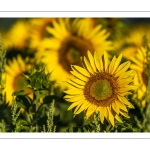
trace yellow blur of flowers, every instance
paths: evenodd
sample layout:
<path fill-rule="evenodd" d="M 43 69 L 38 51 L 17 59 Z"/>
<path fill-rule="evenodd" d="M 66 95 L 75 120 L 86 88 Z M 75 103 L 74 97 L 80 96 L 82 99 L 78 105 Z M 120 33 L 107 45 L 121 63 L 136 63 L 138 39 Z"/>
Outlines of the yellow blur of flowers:
<path fill-rule="evenodd" d="M 75 107 L 74 112 L 75 115 L 79 114 L 80 112 L 85 111 L 85 119 L 89 118 L 95 111 L 100 113 L 100 120 L 103 124 L 105 117 L 108 122 L 114 126 L 114 117 L 118 121 L 122 123 L 122 121 L 119 115 L 123 115 L 124 117 L 129 118 L 128 111 L 127 107 L 134 108 L 134 107 L 128 100 L 125 96 L 132 93 L 128 92 L 136 87 L 132 85 L 133 77 L 132 70 L 127 71 L 130 65 L 129 61 L 125 62 L 120 65 L 121 60 L 123 55 L 120 55 L 117 59 L 115 55 L 111 61 L 109 61 L 106 51 L 101 57 L 95 52 L 93 57 L 89 50 L 87 54 L 88 55 L 88 59 L 85 57 L 81 58 L 83 67 L 76 65 L 71 65 L 72 69 L 71 73 L 76 77 L 67 81 L 70 88 L 64 92 L 68 95 L 64 96 L 65 100 L 72 103 L 68 109 L 69 110 Z"/>
<path fill-rule="evenodd" d="M 28 45 L 28 42 L 30 30 L 30 26 L 27 20 L 21 19 L 19 20 L 11 26 L 9 30 L 2 35 L 3 36 L 4 44 L 4 45 L 7 51 L 9 48 L 13 48 L 13 47 L 17 49 L 15 50 L 21 50 Z"/>
<path fill-rule="evenodd" d="M 88 48 L 93 54 L 95 50 L 96 50 L 99 55 L 102 55 L 103 51 L 113 50 L 112 43 L 112 42 L 108 40 L 109 36 L 109 34 L 106 29 L 105 29 L 100 25 L 98 25 L 94 27 L 92 27 L 91 22 L 91 20 L 84 18 L 86 19 L 73 19 L 67 18 L 63 19 L 61 18 L 56 21 L 55 19 L 52 23 L 53 26 L 48 26 L 47 29 L 48 33 L 49 31 L 50 36 L 49 38 L 45 38 L 39 45 L 38 49 L 37 58 L 42 57 L 41 61 L 42 61 L 46 64 L 49 71 L 50 73 L 52 70 L 51 79 L 52 80 L 56 80 L 57 84 L 63 89 L 66 87 L 63 81 L 64 81 L 72 76 L 70 73 L 71 68 L 70 65 L 76 65 L 74 64 L 81 66 L 80 57 L 84 55 L 86 55 Z"/>
<path fill-rule="evenodd" d="M 32 93 L 30 89 L 28 87 L 27 89 L 27 84 L 28 84 L 23 74 L 27 72 L 28 69 L 31 69 L 31 66 L 29 62 L 28 64 L 29 60 L 27 57 L 24 61 L 23 59 L 19 54 L 16 58 L 12 58 L 14 59 L 8 61 L 8 63 L 5 67 L 6 73 L 5 72 L 6 78 L 6 85 L 5 89 L 6 93 L 6 102 L 8 102 L 10 106 L 12 103 L 12 93 L 15 91 L 20 90 L 24 90 L 26 94 L 27 94 L 31 97 L 32 97 Z"/>
<path fill-rule="evenodd" d="M 49 24 L 50 26 L 53 20 L 56 20 L 56 18 L 31 18 L 29 21 L 30 26 L 31 30 L 30 35 L 29 33 L 30 37 L 30 42 L 29 47 L 33 49 L 37 48 L 39 44 L 39 43 L 47 34 L 46 28 Z"/>
<path fill-rule="evenodd" d="M 136 54 L 131 57 L 131 61 L 134 63 L 132 63 L 130 68 L 136 72 L 136 75 L 134 79 L 134 84 L 137 85 L 136 93 L 133 98 L 136 99 L 140 100 L 141 101 L 140 104 L 142 107 L 145 107 L 146 103 L 146 99 L 145 98 L 147 84 L 148 80 L 147 82 L 145 71 L 146 72 L 145 68 L 144 67 L 146 66 L 144 66 L 147 60 L 146 57 L 146 49 L 143 47 L 142 47 L 138 49 Z"/>
<path fill-rule="evenodd" d="M 120 39 L 118 43 L 116 43 L 116 46 L 119 45 L 121 53 L 123 54 L 123 57 L 129 60 L 130 60 L 131 56 L 135 55 L 138 49 L 142 47 L 143 45 L 142 40 L 143 36 L 147 35 L 148 40 L 150 38 L 149 34 L 150 36 L 150 30 L 149 25 L 142 24 L 140 25 L 136 25 L 132 26 L 129 28 L 127 33 Z"/>

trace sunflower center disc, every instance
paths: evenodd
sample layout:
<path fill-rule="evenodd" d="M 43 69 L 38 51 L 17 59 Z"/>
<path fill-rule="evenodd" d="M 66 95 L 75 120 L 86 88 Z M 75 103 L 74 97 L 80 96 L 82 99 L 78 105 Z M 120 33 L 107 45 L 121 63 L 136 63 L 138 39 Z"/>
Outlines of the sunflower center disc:
<path fill-rule="evenodd" d="M 25 90 L 27 86 L 27 82 L 25 78 L 22 74 L 20 74 L 16 76 L 14 80 L 13 86 L 15 90 Z"/>
<path fill-rule="evenodd" d="M 70 73 L 71 68 L 70 65 L 77 65 L 81 66 L 82 65 L 80 59 L 81 56 L 85 56 L 87 52 L 87 50 L 94 51 L 93 45 L 87 40 L 78 36 L 74 36 L 72 35 L 70 36 L 69 36 L 65 38 L 64 39 L 61 43 L 60 47 L 58 51 L 59 51 L 59 61 L 58 59 L 60 65 L 64 68 L 63 69 Z"/>
<path fill-rule="evenodd" d="M 81 55 L 79 50 L 76 49 L 72 47 L 73 48 L 70 48 L 68 52 L 66 57 L 67 59 L 70 63 L 71 64 L 73 64 L 79 61 Z"/>
<path fill-rule="evenodd" d="M 90 89 L 90 93 L 92 97 L 93 97 L 98 101 L 108 99 L 106 98 L 111 97 L 112 93 L 113 93 L 112 88 L 109 81 L 105 79 L 103 80 L 97 80 L 95 83 L 94 81 Z"/>

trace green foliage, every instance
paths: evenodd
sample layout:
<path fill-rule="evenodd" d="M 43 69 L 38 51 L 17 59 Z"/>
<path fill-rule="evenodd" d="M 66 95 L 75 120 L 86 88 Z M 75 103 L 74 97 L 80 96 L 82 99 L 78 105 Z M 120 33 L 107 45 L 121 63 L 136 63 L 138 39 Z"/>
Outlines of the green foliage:
<path fill-rule="evenodd" d="M 6 52 L 4 48 L 3 42 L 1 37 L 1 33 L 0 35 L 0 104 L 2 104 L 3 100 L 2 94 L 5 84 L 6 80 L 5 82 L 5 79 L 3 79 L 3 76 L 2 76 L 5 70 L 5 67 L 4 67 L 6 63 L 6 57 L 5 59 L 6 53 Z"/>
<path fill-rule="evenodd" d="M 50 83 L 48 77 L 49 79 L 49 74 L 45 74 L 45 69 L 43 68 L 39 68 L 39 70 L 35 69 L 32 70 L 29 75 L 25 75 L 25 76 L 29 82 L 27 83 L 29 83 L 28 87 L 30 87 L 32 89 L 33 93 L 33 99 L 27 95 L 25 93 L 23 90 L 14 92 L 13 95 L 15 98 L 12 105 L 12 124 L 16 126 L 17 130 L 15 128 L 15 131 L 20 132 L 26 130 L 24 131 L 31 132 L 42 132 L 44 126 L 47 124 L 47 132 L 52 132 L 56 130 L 55 127 L 53 128 L 54 99 L 57 97 L 55 96 L 47 94 L 49 93 L 49 91 Z M 19 113 L 20 111 L 17 113 L 16 114 L 17 108 L 20 109 L 22 109 L 22 113 L 21 114 Z M 43 91 L 47 91 L 43 97 L 42 93 Z"/>
<path fill-rule="evenodd" d="M 23 75 L 25 76 L 29 83 L 28 87 L 29 87 L 35 90 L 46 90 L 44 89 L 48 90 L 50 87 L 50 80 L 49 82 L 50 73 L 46 74 L 45 73 L 45 67 L 43 67 L 43 64 L 39 64 L 39 69 L 35 69 L 34 67 L 33 71 L 32 69 L 29 75 Z"/>

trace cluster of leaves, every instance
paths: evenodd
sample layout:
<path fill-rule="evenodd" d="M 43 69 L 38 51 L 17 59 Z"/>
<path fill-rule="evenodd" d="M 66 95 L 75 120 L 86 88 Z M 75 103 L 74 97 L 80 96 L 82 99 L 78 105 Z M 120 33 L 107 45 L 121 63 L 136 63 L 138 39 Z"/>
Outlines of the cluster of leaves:
<path fill-rule="evenodd" d="M 54 121 L 54 115 L 55 99 L 59 97 L 57 97 L 49 94 L 49 89 L 51 84 L 48 79 L 50 74 L 45 74 L 45 69 L 41 66 L 40 65 L 39 69 L 35 69 L 31 70 L 29 74 L 25 76 L 28 82 L 28 87 L 30 87 L 33 93 L 33 98 L 29 97 L 23 90 L 19 91 L 15 91 L 13 94 L 13 101 L 12 105 L 9 109 L 11 122 L 9 122 L 7 126 L 5 122 L 6 121 L 2 120 L 1 119 L 0 128 L 1 126 L 1 131 L 6 132 L 43 132 L 55 132 L 56 128 L 53 121 Z M 45 95 L 43 97 L 43 91 Z"/>

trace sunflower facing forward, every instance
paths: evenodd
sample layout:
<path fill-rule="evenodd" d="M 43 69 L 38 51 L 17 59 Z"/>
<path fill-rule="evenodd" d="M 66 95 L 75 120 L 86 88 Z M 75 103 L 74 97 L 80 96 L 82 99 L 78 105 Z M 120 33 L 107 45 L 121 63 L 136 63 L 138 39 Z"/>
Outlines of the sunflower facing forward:
<path fill-rule="evenodd" d="M 64 85 L 63 81 L 64 81 L 71 76 L 70 72 L 72 64 L 81 66 L 80 57 L 80 56 L 85 55 L 86 55 L 87 51 L 87 49 L 90 49 L 92 53 L 96 50 L 100 56 L 103 52 L 103 50 L 111 50 L 113 49 L 112 44 L 112 42 L 108 40 L 109 34 L 106 29 L 103 29 L 101 25 L 98 25 L 94 27 L 91 26 L 91 21 L 88 19 L 75 19 L 73 20 L 69 18 L 61 19 L 55 20 L 52 22 L 53 26 L 48 26 L 47 29 L 48 33 L 49 31 L 50 36 L 49 38 L 45 38 L 39 45 L 37 56 L 39 59 L 39 57 L 43 57 L 41 61 L 42 61 L 46 64 L 49 71 L 49 72 L 53 71 L 51 75 L 51 80 L 56 80 L 59 86 L 63 87 Z M 60 79 L 60 75 L 61 73 L 61 77 Z"/>
<path fill-rule="evenodd" d="M 80 67 L 76 65 L 72 65 L 72 69 L 71 73 L 76 77 L 73 79 L 68 80 L 67 82 L 70 86 L 70 89 L 63 91 L 68 95 L 64 96 L 65 100 L 69 102 L 73 102 L 68 109 L 69 110 L 75 107 L 74 114 L 78 114 L 84 110 L 85 110 L 85 119 L 88 119 L 96 110 L 96 112 L 100 112 L 100 120 L 103 124 L 104 121 L 104 117 L 110 123 L 114 126 L 114 117 L 117 121 L 122 122 L 121 118 L 119 116 L 120 114 L 127 118 L 129 118 L 128 114 L 126 113 L 128 112 L 127 107 L 131 108 L 135 108 L 134 107 L 128 100 L 125 96 L 126 96 L 131 93 L 127 91 L 134 89 L 135 87 L 136 86 L 132 85 L 133 77 L 132 70 L 128 71 L 126 70 L 130 67 L 130 62 L 128 61 L 120 65 L 121 60 L 123 55 L 119 55 L 117 59 L 115 55 L 110 63 L 106 52 L 99 58 L 97 53 L 95 52 L 93 57 L 91 53 L 88 51 L 88 55 L 89 61 L 86 57 L 82 58 L 81 57 L 83 67 Z"/>
<path fill-rule="evenodd" d="M 6 85 L 5 89 L 6 93 L 6 102 L 8 102 L 10 106 L 12 103 L 12 93 L 15 91 L 20 90 L 24 90 L 27 95 L 28 93 L 30 97 L 32 97 L 32 93 L 31 89 L 27 88 L 27 86 L 28 84 L 26 79 L 23 74 L 27 72 L 27 70 L 31 69 L 31 63 L 30 65 L 28 56 L 25 60 L 21 57 L 21 55 L 16 56 L 18 57 L 11 59 L 13 60 L 9 60 L 7 65 L 5 66 L 6 74 L 5 72 L 6 78 Z"/>

